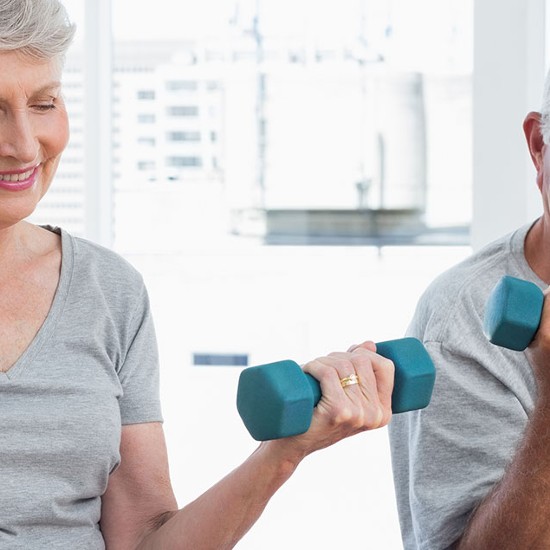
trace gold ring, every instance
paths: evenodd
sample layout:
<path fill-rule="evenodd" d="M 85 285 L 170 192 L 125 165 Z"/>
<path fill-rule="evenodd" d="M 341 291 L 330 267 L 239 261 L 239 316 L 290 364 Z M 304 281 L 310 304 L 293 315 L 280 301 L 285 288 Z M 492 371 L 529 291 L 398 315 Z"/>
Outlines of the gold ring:
<path fill-rule="evenodd" d="M 357 374 L 353 374 L 351 375 L 340 379 L 340 382 L 343 388 L 344 388 L 351 385 L 359 384 L 359 378 Z"/>

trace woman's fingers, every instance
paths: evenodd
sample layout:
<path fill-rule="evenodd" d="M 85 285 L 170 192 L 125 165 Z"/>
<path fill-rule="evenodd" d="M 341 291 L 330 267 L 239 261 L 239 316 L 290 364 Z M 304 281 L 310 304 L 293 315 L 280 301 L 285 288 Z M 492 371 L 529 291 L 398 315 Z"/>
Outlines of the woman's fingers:
<path fill-rule="evenodd" d="M 328 408 L 328 413 L 333 415 L 336 422 L 347 423 L 359 431 L 376 428 L 388 423 L 391 417 L 391 394 L 393 387 L 394 368 L 392 362 L 371 351 L 374 344 L 370 343 L 365 346 L 361 345 L 353 348 L 351 352 L 336 352 L 317 359 L 304 366 L 304 370 L 319 380 L 323 397 L 320 404 Z"/>
<path fill-rule="evenodd" d="M 377 394 L 385 413 L 383 423 L 388 423 L 391 417 L 391 403 L 394 384 L 395 368 L 393 362 L 378 355 L 373 357 L 372 367 L 376 380 Z M 364 353 L 364 350 L 370 352 L 376 352 L 376 344 L 371 341 L 366 341 L 358 345 L 351 346 L 348 350 L 349 353 Z"/>
<path fill-rule="evenodd" d="M 352 352 L 357 349 L 357 348 L 362 347 L 370 351 L 376 352 L 376 344 L 372 341 L 368 340 L 360 344 L 356 344 L 351 346 L 350 347 L 347 351 Z"/>

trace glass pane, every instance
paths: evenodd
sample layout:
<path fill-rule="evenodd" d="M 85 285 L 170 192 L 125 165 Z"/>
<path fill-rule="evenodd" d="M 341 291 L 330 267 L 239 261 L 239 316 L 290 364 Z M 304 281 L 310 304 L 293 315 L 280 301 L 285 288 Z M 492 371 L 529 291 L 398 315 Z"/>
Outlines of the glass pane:
<path fill-rule="evenodd" d="M 113 0 L 115 41 L 116 187 L 117 243 L 124 248 L 135 235 L 137 220 L 131 217 L 147 203 L 155 221 L 165 227 L 168 219 L 179 219 L 178 239 L 216 238 L 229 234 L 258 237 L 264 242 L 280 244 L 321 244 L 466 242 L 471 213 L 471 145 L 472 1 L 444 0 L 366 0 L 313 2 L 309 0 L 257 0 L 182 2 L 158 0 L 153 11 L 130 0 Z M 149 232 L 139 241 L 145 246 Z"/>

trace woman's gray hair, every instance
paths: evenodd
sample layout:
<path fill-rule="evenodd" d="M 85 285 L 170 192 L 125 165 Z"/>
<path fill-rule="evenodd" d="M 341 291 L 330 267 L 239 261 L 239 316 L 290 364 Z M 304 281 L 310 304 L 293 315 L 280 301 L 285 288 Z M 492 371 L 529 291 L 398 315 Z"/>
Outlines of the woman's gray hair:
<path fill-rule="evenodd" d="M 57 0 L 0 0 L 0 51 L 18 51 L 32 58 L 42 60 L 64 59 L 65 55 L 75 33 L 75 25 L 70 22 L 64 6 Z"/>

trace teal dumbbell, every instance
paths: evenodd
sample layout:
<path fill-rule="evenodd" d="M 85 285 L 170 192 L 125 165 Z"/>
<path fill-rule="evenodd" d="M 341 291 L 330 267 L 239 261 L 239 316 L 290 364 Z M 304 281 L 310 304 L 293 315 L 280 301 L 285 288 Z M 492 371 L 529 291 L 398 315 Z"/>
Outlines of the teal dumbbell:
<path fill-rule="evenodd" d="M 298 364 L 290 360 L 287 360 L 248 368 L 242 371 L 239 380 L 237 396 L 237 409 L 247 429 L 254 439 L 262 441 L 297 435 L 307 431 L 311 423 L 314 408 L 321 398 L 320 385 L 314 377 L 304 372 Z M 429 404 L 435 380 L 435 370 L 432 360 L 421 342 L 413 337 L 377 343 L 377 353 L 391 360 L 395 366 L 395 378 L 392 396 L 392 412 L 397 413 L 424 408 Z"/>
<path fill-rule="evenodd" d="M 484 331 L 489 340 L 495 344 L 512 350 L 523 351 L 532 341 L 539 327 L 544 301 L 544 295 L 541 289 L 534 283 L 509 276 L 504 276 L 494 288 L 486 304 L 484 319 Z"/>

